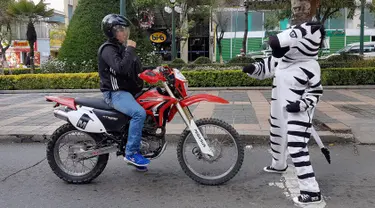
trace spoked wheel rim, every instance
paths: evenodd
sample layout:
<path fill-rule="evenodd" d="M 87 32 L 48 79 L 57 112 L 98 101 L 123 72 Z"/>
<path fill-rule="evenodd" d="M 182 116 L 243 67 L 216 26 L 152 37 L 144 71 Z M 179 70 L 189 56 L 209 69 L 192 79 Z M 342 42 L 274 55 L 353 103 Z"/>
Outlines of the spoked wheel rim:
<path fill-rule="evenodd" d="M 75 176 L 83 176 L 89 173 L 94 169 L 97 164 L 98 160 L 98 156 L 83 160 L 78 159 L 76 153 L 80 151 L 85 151 L 96 147 L 96 142 L 91 136 L 84 132 L 81 132 L 77 130 L 73 130 L 65 133 L 59 137 L 55 144 L 54 153 L 56 163 L 61 170 L 70 175 Z"/>
<path fill-rule="evenodd" d="M 214 180 L 219 179 L 226 176 L 234 169 L 239 158 L 239 154 L 237 144 L 232 134 L 222 127 L 214 124 L 207 124 L 199 126 L 199 128 L 206 141 L 214 154 L 213 158 L 201 153 L 200 149 L 193 136 L 191 133 L 188 135 L 183 144 L 183 159 L 187 167 L 192 173 L 201 178 L 207 180 Z M 214 170 L 214 172 L 218 172 L 217 174 L 213 174 L 208 170 Z"/>

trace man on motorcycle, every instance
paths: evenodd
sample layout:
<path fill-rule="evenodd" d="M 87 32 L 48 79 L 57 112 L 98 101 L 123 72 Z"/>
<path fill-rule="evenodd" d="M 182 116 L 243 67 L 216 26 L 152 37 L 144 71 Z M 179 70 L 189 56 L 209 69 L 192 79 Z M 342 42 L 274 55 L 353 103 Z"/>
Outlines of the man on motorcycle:
<path fill-rule="evenodd" d="M 98 52 L 99 73 L 100 79 L 100 86 L 105 102 L 118 111 L 123 113 L 131 118 L 130 123 L 126 147 L 124 160 L 129 163 L 134 165 L 143 171 L 150 162 L 147 158 L 143 157 L 139 152 L 146 112 L 136 101 L 134 96 L 142 90 L 143 86 L 143 81 L 138 76 L 142 71 L 141 63 L 136 54 L 136 42 L 129 39 L 130 29 L 130 21 L 121 15 L 109 14 L 103 18 L 101 25 L 103 31 L 108 39 L 100 48 Z"/>

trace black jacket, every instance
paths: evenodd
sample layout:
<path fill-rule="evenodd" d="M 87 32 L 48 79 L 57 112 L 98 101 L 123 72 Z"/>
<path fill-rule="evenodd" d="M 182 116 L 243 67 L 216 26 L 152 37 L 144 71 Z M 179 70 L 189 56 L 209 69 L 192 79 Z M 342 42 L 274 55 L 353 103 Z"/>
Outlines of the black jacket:
<path fill-rule="evenodd" d="M 100 80 L 100 89 L 102 92 L 107 91 L 116 91 L 121 90 L 129 92 L 134 95 L 141 91 L 143 87 L 143 81 L 137 75 L 142 72 L 142 67 L 140 61 L 135 52 L 135 48 L 131 47 L 125 47 L 120 43 L 111 41 L 107 41 L 99 48 L 98 55 L 98 64 Z"/>

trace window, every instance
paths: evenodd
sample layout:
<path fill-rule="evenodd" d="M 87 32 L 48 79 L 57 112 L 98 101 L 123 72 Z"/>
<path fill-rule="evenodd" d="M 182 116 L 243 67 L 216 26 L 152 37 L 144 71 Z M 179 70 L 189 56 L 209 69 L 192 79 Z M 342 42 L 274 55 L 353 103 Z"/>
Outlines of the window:
<path fill-rule="evenodd" d="M 375 45 L 365 45 L 364 48 L 364 52 L 375 52 Z"/>
<path fill-rule="evenodd" d="M 369 9 L 366 8 L 364 14 L 365 27 L 370 28 L 375 28 L 375 15 L 374 13 L 370 13 Z"/>
<path fill-rule="evenodd" d="M 351 48 L 348 52 L 349 53 L 359 53 L 360 49 L 359 46 L 355 46 Z"/>
<path fill-rule="evenodd" d="M 249 22 L 250 24 L 249 31 L 262 31 L 263 29 L 263 12 L 251 12 L 251 21 Z"/>
<path fill-rule="evenodd" d="M 232 32 L 241 31 L 245 31 L 245 15 L 244 11 L 232 11 Z"/>
<path fill-rule="evenodd" d="M 231 30 L 231 11 L 220 11 L 222 12 L 218 12 L 217 16 L 218 20 L 218 28 L 219 26 L 218 31 L 220 31 L 220 26 L 221 26 L 225 27 L 223 28 L 225 32 L 230 32 Z"/>
<path fill-rule="evenodd" d="M 345 9 L 341 9 L 339 13 L 338 11 L 339 17 L 335 18 L 329 20 L 329 29 L 344 29 L 345 27 L 345 18 L 346 20 L 345 13 Z"/>
<path fill-rule="evenodd" d="M 71 20 L 73 15 L 73 6 L 69 5 L 68 8 L 68 14 L 69 20 Z"/>

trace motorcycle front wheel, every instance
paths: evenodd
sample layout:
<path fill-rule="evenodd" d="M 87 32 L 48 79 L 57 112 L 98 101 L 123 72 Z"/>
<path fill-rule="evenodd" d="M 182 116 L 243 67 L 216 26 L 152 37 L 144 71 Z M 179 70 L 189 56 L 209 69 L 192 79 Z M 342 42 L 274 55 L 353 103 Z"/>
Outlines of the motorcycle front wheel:
<path fill-rule="evenodd" d="M 202 153 L 190 130 L 187 127 L 182 134 L 177 147 L 177 152 L 178 160 L 183 170 L 190 178 L 199 183 L 205 185 L 220 185 L 225 183 L 234 177 L 239 171 L 242 165 L 244 158 L 244 146 L 237 131 L 230 125 L 222 120 L 211 118 L 196 120 L 196 124 L 213 152 L 214 156 L 209 156 Z"/>

